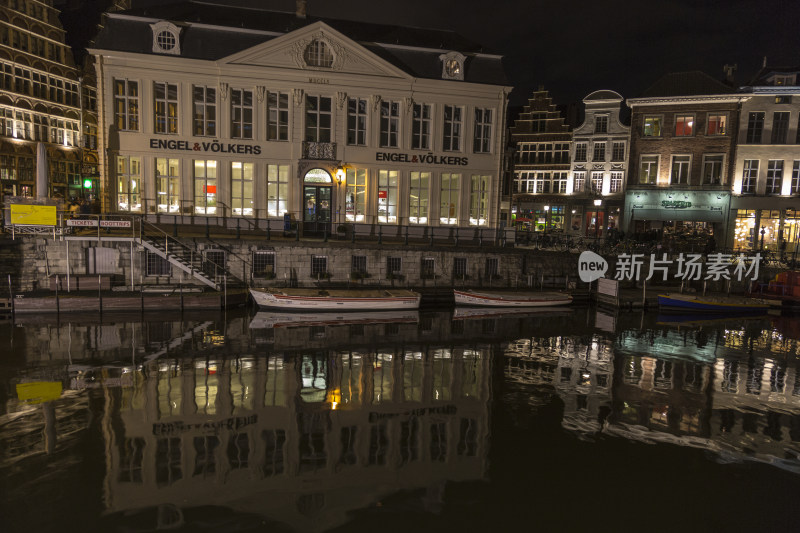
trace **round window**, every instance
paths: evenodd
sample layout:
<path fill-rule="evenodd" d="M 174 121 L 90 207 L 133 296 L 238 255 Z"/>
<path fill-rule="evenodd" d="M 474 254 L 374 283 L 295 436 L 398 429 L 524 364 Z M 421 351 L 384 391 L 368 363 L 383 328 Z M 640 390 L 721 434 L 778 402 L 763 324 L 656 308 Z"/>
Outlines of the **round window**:
<path fill-rule="evenodd" d="M 169 51 L 174 49 L 176 45 L 176 40 L 175 36 L 172 32 L 164 30 L 157 34 L 156 41 L 160 49 L 165 51 Z"/>

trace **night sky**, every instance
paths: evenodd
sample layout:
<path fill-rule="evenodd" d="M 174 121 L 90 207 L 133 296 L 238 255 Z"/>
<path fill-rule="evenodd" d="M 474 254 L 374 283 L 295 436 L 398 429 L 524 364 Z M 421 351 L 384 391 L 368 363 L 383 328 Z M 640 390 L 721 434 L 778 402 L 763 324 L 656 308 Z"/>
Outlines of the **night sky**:
<path fill-rule="evenodd" d="M 760 68 L 764 55 L 771 66 L 800 65 L 800 0 L 650 0 L 562 1 L 452 0 L 308 0 L 308 13 L 314 16 L 360 20 L 368 22 L 453 30 L 505 57 L 509 84 L 515 86 L 511 103 L 520 105 L 539 84 L 549 90 L 556 103 L 577 102 L 596 89 L 612 89 L 627 97 L 637 96 L 665 73 L 700 69 L 712 76 L 724 79 L 724 64 L 738 64 L 736 84 L 745 85 Z M 295 11 L 295 0 L 210 0 L 220 4 L 249 5 L 289 12 Z M 134 7 L 166 3 L 175 0 L 134 0 Z"/>

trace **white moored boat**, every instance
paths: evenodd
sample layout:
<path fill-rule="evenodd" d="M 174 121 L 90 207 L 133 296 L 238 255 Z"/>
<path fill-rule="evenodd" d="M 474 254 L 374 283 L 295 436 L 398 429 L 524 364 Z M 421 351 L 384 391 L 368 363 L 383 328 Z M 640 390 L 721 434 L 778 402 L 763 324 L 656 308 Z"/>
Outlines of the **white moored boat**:
<path fill-rule="evenodd" d="M 419 308 L 421 294 L 408 290 L 396 289 L 338 290 L 334 289 L 326 290 L 306 288 L 275 288 L 271 289 L 250 289 L 251 296 L 259 307 L 272 309 L 322 311 L 328 310 L 347 311 L 380 310 L 415 310 Z"/>
<path fill-rule="evenodd" d="M 466 290 L 454 290 L 455 305 L 464 305 L 488 307 L 542 307 L 566 305 L 572 303 L 572 297 L 567 294 L 556 292 L 490 292 Z"/>
<path fill-rule="evenodd" d="M 311 326 L 337 326 L 355 324 L 413 323 L 418 322 L 419 318 L 418 310 L 402 310 L 400 311 L 364 311 L 342 312 L 318 312 L 296 313 L 278 313 L 266 311 L 260 311 L 252 318 L 249 328 L 254 329 L 269 329 Z"/>

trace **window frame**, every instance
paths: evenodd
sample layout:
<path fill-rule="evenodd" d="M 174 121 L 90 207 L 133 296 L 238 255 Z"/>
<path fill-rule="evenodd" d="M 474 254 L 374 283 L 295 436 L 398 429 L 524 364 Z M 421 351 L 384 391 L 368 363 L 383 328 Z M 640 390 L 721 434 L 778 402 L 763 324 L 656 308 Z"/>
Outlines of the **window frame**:
<path fill-rule="evenodd" d="M 701 182 L 702 185 L 723 185 L 724 181 L 725 153 L 709 153 L 703 155 L 702 163 Z M 716 166 L 715 163 L 719 164 L 717 182 L 709 181 L 706 180 L 706 173 L 710 163 L 712 167 Z"/>
<path fill-rule="evenodd" d="M 409 201 L 409 224 L 427 224 L 429 219 L 430 199 L 430 189 L 433 177 L 432 171 L 411 171 L 409 177 L 409 190 L 410 194 Z M 422 184 L 424 180 L 425 185 Z"/>
<path fill-rule="evenodd" d="M 319 95 L 305 95 L 305 106 L 304 115 L 305 119 L 304 138 L 305 142 L 328 143 L 332 142 L 332 136 L 333 132 L 332 123 L 333 118 L 331 97 Z M 316 102 L 314 108 L 310 105 L 312 100 Z M 323 104 L 327 104 L 327 110 L 325 109 Z M 327 127 L 323 124 L 327 119 Z"/>
<path fill-rule="evenodd" d="M 192 122 L 193 136 L 216 137 L 217 133 L 217 91 L 215 87 L 204 86 L 200 85 L 192 85 L 192 109 L 193 113 Z M 198 100 L 198 89 L 202 91 L 202 100 Z M 203 113 L 199 113 L 200 109 Z"/>
<path fill-rule="evenodd" d="M 289 181 L 290 165 L 286 164 L 266 164 L 266 186 L 267 192 L 266 196 L 267 204 L 267 216 L 280 217 L 289 211 Z M 275 195 L 271 197 L 271 191 L 274 191 Z M 283 210 L 280 209 L 283 205 Z"/>
<path fill-rule="evenodd" d="M 139 100 L 141 94 L 139 88 L 139 81 L 126 78 L 113 78 L 114 88 L 114 123 L 119 131 L 140 131 L 141 124 L 139 117 Z M 117 93 L 118 82 L 123 82 L 125 93 L 121 95 Z M 121 102 L 124 107 L 124 111 L 120 114 L 118 107 Z M 128 94 L 131 87 L 135 87 L 135 95 Z M 120 117 L 124 117 L 124 127 L 120 127 Z M 130 108 L 133 104 L 133 109 Z"/>
<path fill-rule="evenodd" d="M 491 153 L 492 139 L 493 109 L 489 108 L 480 108 L 476 107 L 474 110 L 474 117 L 475 121 L 474 126 L 473 153 L 487 154 Z"/>
<path fill-rule="evenodd" d="M 640 154 L 638 177 L 638 184 L 643 185 L 657 185 L 660 173 L 660 154 Z M 649 178 L 647 182 L 643 180 L 644 173 L 643 172 L 645 163 L 647 163 L 648 167 L 647 177 Z M 653 177 L 651 171 L 655 168 L 655 174 Z"/>
<path fill-rule="evenodd" d="M 412 107 L 412 140 L 411 149 L 430 150 L 431 148 L 433 106 L 430 104 L 418 103 L 414 103 Z"/>
<path fill-rule="evenodd" d="M 253 94 L 252 90 L 237 88 L 230 88 L 230 138 L 234 139 L 251 140 L 254 138 L 254 114 L 255 108 Z M 247 103 L 249 97 L 249 106 Z"/>
<path fill-rule="evenodd" d="M 708 112 L 706 116 L 706 136 L 724 136 L 728 135 L 728 125 L 729 115 L 728 113 L 712 112 Z M 712 124 L 717 124 L 717 126 L 713 132 L 711 128 Z M 713 120 L 715 116 L 723 119 L 721 120 Z"/>
<path fill-rule="evenodd" d="M 748 116 L 747 125 L 745 133 L 745 140 L 744 144 L 761 144 L 763 137 L 763 132 L 766 113 L 763 111 L 749 111 Z"/>
<path fill-rule="evenodd" d="M 765 195 L 778 195 L 782 194 L 783 177 L 784 167 L 785 167 L 783 159 L 768 159 L 767 170 L 765 184 Z M 775 168 L 772 168 L 775 162 Z"/>
<path fill-rule="evenodd" d="M 274 91 L 268 91 L 266 97 L 267 131 L 267 141 L 289 141 L 290 107 L 290 98 L 288 92 Z"/>
<path fill-rule="evenodd" d="M 642 137 L 662 138 L 664 130 L 663 128 L 664 124 L 664 118 L 663 114 L 643 114 L 642 123 Z M 648 133 L 648 119 L 654 122 L 657 131 L 652 133 Z M 653 128 L 655 126 L 652 125 L 649 127 Z"/>
<path fill-rule="evenodd" d="M 673 137 L 694 137 L 696 128 L 696 115 L 692 113 L 676 113 L 674 117 L 674 122 Z M 679 128 L 682 124 L 683 128 Z"/>
<path fill-rule="evenodd" d="M 459 213 L 460 184 L 462 176 L 462 173 L 445 172 L 440 173 L 440 182 L 439 186 L 440 192 L 440 198 L 439 221 L 440 225 L 458 225 Z M 447 181 L 449 185 L 446 189 L 444 176 L 448 176 Z M 448 217 L 444 216 L 444 209 L 447 209 Z M 452 211 L 453 217 L 449 216 Z"/>
<path fill-rule="evenodd" d="M 358 146 L 366 146 L 368 137 L 368 126 L 369 110 L 368 103 L 366 98 L 348 97 L 347 102 L 347 134 L 346 141 L 347 145 Z"/>
<path fill-rule="evenodd" d="M 180 85 L 177 83 L 171 83 L 167 81 L 153 81 L 153 113 L 154 121 L 153 128 L 155 134 L 164 135 L 180 135 Z M 163 86 L 163 98 L 158 98 L 159 86 Z M 170 94 L 172 89 L 174 89 L 174 99 Z M 159 109 L 161 105 L 164 109 Z"/>
<path fill-rule="evenodd" d="M 453 105 L 444 105 L 443 108 L 442 150 L 449 152 L 460 152 L 462 148 L 463 120 L 463 106 Z"/>
<path fill-rule="evenodd" d="M 383 148 L 399 148 L 400 132 L 400 102 L 391 100 L 382 100 L 380 103 L 379 136 L 379 146 Z"/>
<path fill-rule="evenodd" d="M 670 185 L 689 185 L 691 177 L 692 155 L 690 154 L 672 154 L 670 161 Z M 683 169 L 685 163 L 685 173 L 681 171 L 676 182 L 675 174 L 676 164 L 681 165 L 677 168 Z"/>
<path fill-rule="evenodd" d="M 757 190 L 758 176 L 760 165 L 760 159 L 745 159 L 743 165 L 741 187 L 741 194 L 755 194 Z"/>

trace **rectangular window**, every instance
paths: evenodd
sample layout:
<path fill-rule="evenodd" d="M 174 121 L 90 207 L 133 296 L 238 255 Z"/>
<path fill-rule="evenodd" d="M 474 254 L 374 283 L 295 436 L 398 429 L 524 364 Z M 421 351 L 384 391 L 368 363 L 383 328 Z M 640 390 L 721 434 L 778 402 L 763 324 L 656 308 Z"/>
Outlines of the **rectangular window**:
<path fill-rule="evenodd" d="M 688 184 L 689 182 L 690 156 L 672 156 L 671 179 L 671 184 Z"/>
<path fill-rule="evenodd" d="M 352 222 L 362 222 L 365 220 L 366 208 L 366 193 L 367 171 L 364 169 L 347 169 L 346 174 L 346 191 L 345 208 L 346 220 Z"/>
<path fill-rule="evenodd" d="M 434 279 L 435 275 L 435 258 L 423 257 L 421 260 L 420 271 L 420 275 L 421 279 Z"/>
<path fill-rule="evenodd" d="M 657 184 L 659 160 L 658 156 L 642 156 L 641 160 L 639 180 L 639 184 L 651 184 L 653 185 Z"/>
<path fill-rule="evenodd" d="M 155 133 L 170 134 L 178 134 L 178 88 L 177 84 L 154 82 L 154 103 Z"/>
<path fill-rule="evenodd" d="M 596 115 L 595 118 L 595 126 L 594 133 L 608 133 L 608 115 Z"/>
<path fill-rule="evenodd" d="M 326 275 L 328 271 L 327 268 L 327 256 L 319 256 L 315 255 L 311 257 L 311 276 L 317 278 Z"/>
<path fill-rule="evenodd" d="M 490 279 L 498 276 L 499 272 L 499 258 L 486 258 L 485 263 L 485 267 L 484 274 L 485 278 Z"/>
<path fill-rule="evenodd" d="M 331 98 L 327 97 L 306 95 L 306 100 L 305 141 L 310 142 L 328 143 L 331 142 Z"/>
<path fill-rule="evenodd" d="M 138 82 L 124 79 L 114 79 L 114 100 L 115 124 L 118 130 L 123 131 L 139 131 L 138 102 Z"/>
<path fill-rule="evenodd" d="M 765 113 L 763 112 L 750 112 L 748 116 L 748 126 L 746 134 L 746 144 L 756 144 L 761 143 Z"/>
<path fill-rule="evenodd" d="M 587 162 L 587 143 L 583 142 L 575 143 L 575 162 Z"/>
<path fill-rule="evenodd" d="M 289 167 L 289 165 L 267 165 L 267 215 L 273 217 L 279 217 L 288 212 Z"/>
<path fill-rule="evenodd" d="M 410 179 L 409 219 L 410 224 L 427 224 L 428 220 L 429 200 L 429 189 L 431 178 L 431 172 L 410 172 Z"/>
<path fill-rule="evenodd" d="M 276 272 L 275 267 L 276 263 L 275 261 L 276 255 L 274 251 L 253 251 L 252 256 L 252 260 L 253 276 L 259 276 L 273 278 Z"/>
<path fill-rule="evenodd" d="M 195 136 L 216 136 L 216 89 L 212 87 L 197 86 L 193 86 L 193 131 Z"/>
<path fill-rule="evenodd" d="M 348 98 L 348 119 L 347 144 L 363 146 L 366 145 L 367 111 L 367 103 L 366 99 Z"/>
<path fill-rule="evenodd" d="M 195 214 L 216 214 L 217 184 L 217 162 L 212 160 L 194 160 L 194 190 Z"/>
<path fill-rule="evenodd" d="M 703 179 L 702 183 L 705 185 L 721 185 L 722 175 L 723 155 L 705 155 L 703 162 Z"/>
<path fill-rule="evenodd" d="M 459 151 L 461 147 L 462 115 L 462 109 L 456 106 L 444 105 L 444 112 L 443 137 L 443 150 L 448 151 Z"/>
<path fill-rule="evenodd" d="M 662 134 L 662 117 L 658 116 L 645 116 L 643 124 L 643 136 L 648 137 L 660 137 Z"/>
<path fill-rule="evenodd" d="M 759 167 L 759 160 L 745 160 L 742 179 L 742 194 L 754 194 L 756 191 Z"/>
<path fill-rule="evenodd" d="M 253 139 L 253 102 L 252 91 L 240 89 L 231 89 L 231 137 L 239 139 Z"/>
<path fill-rule="evenodd" d="M 791 194 L 794 195 L 800 194 L 800 160 L 794 160 L 793 163 L 792 177 L 791 186 Z"/>
<path fill-rule="evenodd" d="M 167 213 L 176 213 L 179 211 L 180 191 L 180 178 L 179 165 L 180 161 L 178 159 L 156 158 L 156 199 L 158 212 Z"/>
<path fill-rule="evenodd" d="M 378 175 L 378 223 L 391 224 L 397 224 L 398 193 L 398 171 L 379 170 Z"/>
<path fill-rule="evenodd" d="M 288 93 L 280 92 L 268 92 L 267 97 L 267 139 L 274 141 L 288 141 L 289 116 L 289 97 Z"/>
<path fill-rule="evenodd" d="M 568 172 L 554 172 L 552 176 L 552 192 L 562 194 L 567 192 Z"/>
<path fill-rule="evenodd" d="M 769 160 L 766 179 L 766 194 L 770 194 L 774 195 L 781 194 L 783 171 L 783 160 Z"/>
<path fill-rule="evenodd" d="M 168 261 L 155 253 L 148 250 L 145 257 L 146 265 L 146 276 L 166 276 L 170 275 L 171 266 Z"/>
<path fill-rule="evenodd" d="M 412 148 L 417 149 L 429 150 L 431 147 L 430 141 L 431 131 L 431 105 L 427 104 L 415 104 L 413 106 L 412 137 Z"/>
<path fill-rule="evenodd" d="M 381 147 L 398 147 L 399 131 L 399 113 L 400 103 L 393 101 L 381 101 L 380 106 L 380 137 L 379 142 Z"/>
<path fill-rule="evenodd" d="M 442 173 L 441 176 L 440 202 L 440 224 L 454 225 L 458 223 L 459 192 L 460 174 Z"/>
<path fill-rule="evenodd" d="M 609 193 L 618 193 L 622 191 L 623 172 L 611 172 L 610 185 Z"/>
<path fill-rule="evenodd" d="M 694 131 L 694 115 L 676 115 L 675 132 L 675 137 L 686 136 L 692 136 Z"/>
<path fill-rule="evenodd" d="M 351 273 L 362 274 L 362 275 L 367 273 L 367 257 L 363 255 L 352 255 L 351 258 Z"/>
<path fill-rule="evenodd" d="M 612 145 L 612 162 L 621 162 L 625 160 L 625 141 L 618 141 L 620 142 L 615 141 Z"/>
<path fill-rule="evenodd" d="M 597 194 L 601 194 L 603 189 L 603 185 L 604 173 L 602 172 L 591 172 L 591 192 Z"/>
<path fill-rule="evenodd" d="M 465 279 L 467 275 L 467 258 L 463 257 L 455 257 L 453 260 L 453 279 Z"/>
<path fill-rule="evenodd" d="M 606 142 L 595 142 L 593 145 L 593 161 L 597 162 L 601 162 L 605 161 L 606 151 Z"/>
<path fill-rule="evenodd" d="M 573 173 L 573 193 L 581 193 L 585 191 L 585 186 L 586 172 L 579 171 Z"/>
<path fill-rule="evenodd" d="M 556 143 L 554 145 L 553 162 L 556 164 L 567 164 L 570 162 L 569 158 L 569 154 L 570 148 L 569 143 Z"/>
<path fill-rule="evenodd" d="M 120 211 L 141 212 L 141 170 L 140 159 L 136 157 L 117 156 L 117 198 L 118 208 Z"/>
<path fill-rule="evenodd" d="M 551 174 L 548 172 L 536 172 L 531 174 L 533 178 L 533 192 L 538 193 L 550 193 L 550 188 Z"/>
<path fill-rule="evenodd" d="M 402 259 L 399 257 L 387 257 L 386 262 L 386 270 L 387 276 L 392 275 L 396 276 L 401 274 L 402 270 Z"/>
<path fill-rule="evenodd" d="M 475 113 L 474 140 L 473 153 L 490 153 L 492 122 L 492 110 L 476 108 Z"/>
<path fill-rule="evenodd" d="M 773 122 L 771 140 L 771 144 L 786 144 L 788 132 L 790 113 L 788 112 L 775 112 L 773 115 Z"/>
<path fill-rule="evenodd" d="M 244 216 L 253 216 L 254 212 L 253 191 L 254 166 L 253 163 L 237 162 L 231 162 L 231 209 L 233 215 Z"/>
<path fill-rule="evenodd" d="M 707 131 L 707 135 L 711 136 L 722 135 L 727 135 L 727 114 L 709 114 L 708 117 Z"/>
<path fill-rule="evenodd" d="M 483 175 L 471 175 L 470 202 L 470 217 L 469 224 L 475 226 L 482 226 L 487 225 L 490 176 Z"/>

